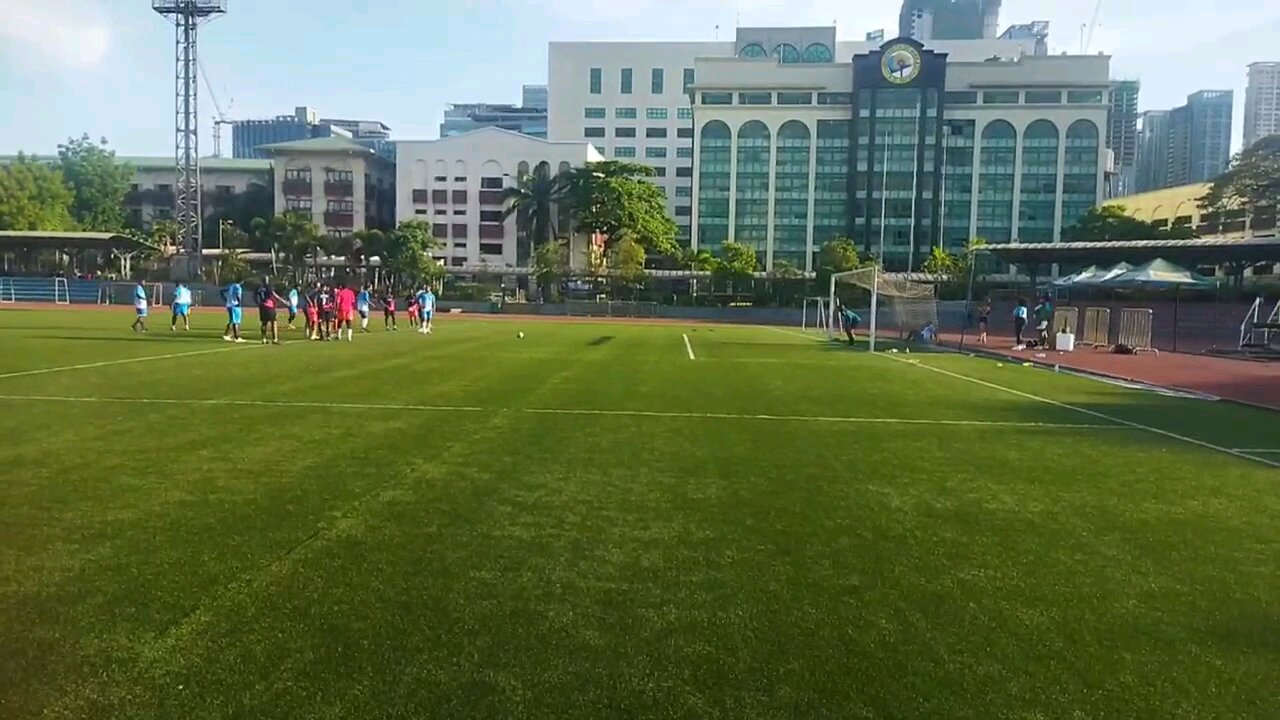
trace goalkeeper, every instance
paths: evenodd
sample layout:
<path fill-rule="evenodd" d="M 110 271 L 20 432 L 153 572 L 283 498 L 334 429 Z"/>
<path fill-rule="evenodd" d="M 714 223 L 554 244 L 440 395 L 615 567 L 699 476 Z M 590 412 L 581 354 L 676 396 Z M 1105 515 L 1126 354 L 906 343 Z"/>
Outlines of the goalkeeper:
<path fill-rule="evenodd" d="M 861 320 L 860 316 L 851 309 L 837 301 L 837 309 L 841 327 L 847 338 L 850 346 L 854 345 L 855 341 L 855 331 Z"/>

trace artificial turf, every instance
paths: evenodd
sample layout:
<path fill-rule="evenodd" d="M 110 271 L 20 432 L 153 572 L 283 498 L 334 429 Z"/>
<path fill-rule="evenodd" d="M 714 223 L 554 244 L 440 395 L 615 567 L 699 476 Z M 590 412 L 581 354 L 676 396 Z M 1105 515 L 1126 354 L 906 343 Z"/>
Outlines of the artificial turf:
<path fill-rule="evenodd" d="M 1128 421 L 1223 447 L 1280 448 L 1276 415 L 1237 406 L 1141 393 L 1087 380 L 955 355 L 871 356 L 774 328 L 443 320 L 432 337 L 377 332 L 346 343 L 227 346 L 215 312 L 198 315 L 193 333 L 172 335 L 159 317 L 148 335 L 129 334 L 127 313 L 0 311 L 0 718 L 221 718 L 1274 717 L 1280 700 L 1280 470 L 1111 419 Z"/>

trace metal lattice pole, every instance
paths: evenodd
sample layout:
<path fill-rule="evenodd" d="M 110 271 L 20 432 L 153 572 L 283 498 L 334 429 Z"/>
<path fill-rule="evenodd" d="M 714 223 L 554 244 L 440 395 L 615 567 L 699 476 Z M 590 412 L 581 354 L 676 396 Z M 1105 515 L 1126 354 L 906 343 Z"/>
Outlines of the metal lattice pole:
<path fill-rule="evenodd" d="M 226 0 L 152 0 L 153 11 L 173 19 L 175 26 L 175 197 L 174 217 L 178 226 L 178 244 L 191 259 L 189 270 L 193 277 L 200 278 L 203 244 L 198 119 L 198 97 L 197 32 L 200 23 L 212 17 L 226 12 Z"/>

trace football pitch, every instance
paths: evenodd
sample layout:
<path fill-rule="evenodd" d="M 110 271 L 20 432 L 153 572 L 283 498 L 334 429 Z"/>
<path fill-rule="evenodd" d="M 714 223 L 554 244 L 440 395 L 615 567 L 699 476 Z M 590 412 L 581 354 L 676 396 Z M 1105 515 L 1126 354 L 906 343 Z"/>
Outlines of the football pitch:
<path fill-rule="evenodd" d="M 192 333 L 169 333 L 166 316 L 153 316 L 150 334 L 132 335 L 124 312 L 0 310 L 0 718 L 853 718 L 1266 717 L 1275 715 L 1280 670 L 1280 426 L 1274 412 L 1139 392 L 1089 380 L 959 355 L 870 355 L 779 328 L 442 318 L 432 336 L 377 331 L 345 343 L 306 343 L 293 331 L 283 346 L 225 344 L 217 311 L 197 313 Z"/>

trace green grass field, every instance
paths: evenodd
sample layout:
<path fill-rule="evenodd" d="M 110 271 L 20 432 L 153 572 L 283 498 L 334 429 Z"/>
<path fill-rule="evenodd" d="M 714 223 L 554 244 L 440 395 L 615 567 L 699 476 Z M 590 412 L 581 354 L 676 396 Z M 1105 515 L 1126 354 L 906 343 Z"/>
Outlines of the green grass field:
<path fill-rule="evenodd" d="M 954 355 L 869 356 L 778 329 L 443 319 L 433 337 L 377 332 L 345 343 L 232 346 L 219 340 L 220 316 L 205 311 L 191 335 L 171 335 L 162 317 L 148 336 L 130 334 L 128 312 L 11 312 L 0 318 L 0 718 L 1060 718 L 1276 717 L 1280 669 L 1280 469 L 1209 447 L 1280 449 L 1277 416 L 1241 407 L 1141 393 L 1069 376 Z"/>

